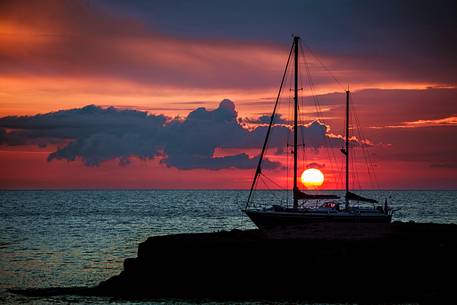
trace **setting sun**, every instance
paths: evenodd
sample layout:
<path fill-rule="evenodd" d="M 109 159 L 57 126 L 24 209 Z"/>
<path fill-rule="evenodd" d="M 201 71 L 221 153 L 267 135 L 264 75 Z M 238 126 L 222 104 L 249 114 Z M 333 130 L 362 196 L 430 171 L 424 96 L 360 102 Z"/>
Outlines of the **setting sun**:
<path fill-rule="evenodd" d="M 318 187 L 322 185 L 324 181 L 324 175 L 319 169 L 311 168 L 304 171 L 301 176 L 301 180 L 304 185 L 308 188 Z"/>

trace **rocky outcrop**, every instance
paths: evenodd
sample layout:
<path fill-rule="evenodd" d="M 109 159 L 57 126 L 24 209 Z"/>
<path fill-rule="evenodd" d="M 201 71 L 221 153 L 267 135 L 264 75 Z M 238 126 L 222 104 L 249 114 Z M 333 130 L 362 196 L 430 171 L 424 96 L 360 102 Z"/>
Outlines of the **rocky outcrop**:
<path fill-rule="evenodd" d="M 263 231 L 257 230 L 175 235 L 152 237 L 139 245 L 138 257 L 125 259 L 124 269 L 120 274 L 107 280 L 90 290 L 92 294 L 134 298 L 207 298 L 214 299 L 237 300 L 259 299 L 266 300 L 301 300 L 325 302 L 431 302 L 435 304 L 454 298 L 457 257 L 457 225 L 406 223 L 393 223 L 388 225 L 359 224 L 347 225 L 318 224 L 304 227 Z"/>

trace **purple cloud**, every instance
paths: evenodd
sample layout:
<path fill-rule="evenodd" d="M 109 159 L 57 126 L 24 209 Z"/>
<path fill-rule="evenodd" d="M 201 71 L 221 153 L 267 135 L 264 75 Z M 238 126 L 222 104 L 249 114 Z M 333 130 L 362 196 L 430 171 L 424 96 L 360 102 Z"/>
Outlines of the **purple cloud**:
<path fill-rule="evenodd" d="M 50 144 L 61 144 L 62 146 L 48 156 L 48 161 L 59 160 L 73 161 L 79 158 L 88 166 L 97 166 L 108 160 L 118 159 L 121 165 L 128 165 L 130 156 L 144 159 L 161 158 L 161 162 L 167 166 L 182 169 L 195 169 L 252 168 L 257 165 L 258 157 L 249 157 L 245 152 L 233 156 L 213 157 L 216 148 L 260 148 L 266 133 L 267 126 L 259 126 L 251 131 L 240 124 L 234 103 L 226 99 L 222 101 L 216 109 L 210 110 L 201 107 L 194 110 L 184 119 L 171 119 L 161 115 L 151 115 L 141 111 L 99 107 L 92 105 L 77 109 L 65 110 L 32 116 L 12 116 L 0 118 L 0 145 L 19 145 L 32 144 L 43 146 Z M 343 146 L 342 139 L 327 136 L 328 126 L 315 121 L 308 125 L 300 127 L 299 134 L 303 136 L 308 147 L 317 148 L 326 145 L 337 147 Z M 283 148 L 290 137 L 291 130 L 285 125 L 275 125 L 272 130 L 269 146 L 279 150 Z M 280 168 L 280 163 L 264 160 L 264 168 Z"/>

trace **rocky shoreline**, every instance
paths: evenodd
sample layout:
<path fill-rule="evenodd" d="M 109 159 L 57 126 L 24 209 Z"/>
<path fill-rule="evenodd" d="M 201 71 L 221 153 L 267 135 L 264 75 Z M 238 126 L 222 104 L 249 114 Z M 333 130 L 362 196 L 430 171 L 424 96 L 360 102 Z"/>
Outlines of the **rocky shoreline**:
<path fill-rule="evenodd" d="M 457 267 L 457 225 L 450 224 L 396 223 L 380 225 L 366 224 L 315 224 L 304 227 L 264 231 L 256 230 L 172 235 L 151 237 L 139 245 L 137 258 L 127 258 L 121 273 L 91 288 L 74 288 L 28 291 L 30 295 L 78 294 L 116 297 L 132 299 L 151 298 L 166 298 L 244 300 L 302 300 L 310 302 L 354 302 L 377 303 L 389 302 L 446 303 L 456 299 L 454 290 Z"/>

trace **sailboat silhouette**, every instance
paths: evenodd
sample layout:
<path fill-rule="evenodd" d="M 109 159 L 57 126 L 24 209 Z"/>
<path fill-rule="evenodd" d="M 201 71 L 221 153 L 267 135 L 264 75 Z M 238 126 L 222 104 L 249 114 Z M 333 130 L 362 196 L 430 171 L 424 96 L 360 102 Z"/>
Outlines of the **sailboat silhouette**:
<path fill-rule="evenodd" d="M 333 194 L 311 194 L 303 192 L 298 186 L 298 111 L 298 49 L 300 37 L 294 36 L 292 45 L 280 86 L 279 91 L 262 148 L 259 160 L 244 211 L 251 220 L 260 228 L 295 225 L 317 222 L 370 223 L 387 223 L 391 222 L 393 210 L 386 202 L 383 206 L 369 207 L 353 206 L 350 202 L 355 201 L 376 204 L 377 200 L 364 197 L 349 191 L 350 148 L 349 141 L 350 137 L 349 132 L 350 91 L 346 90 L 346 124 L 345 147 L 341 151 L 345 157 L 345 195 L 343 199 Z M 293 207 L 286 207 L 276 204 L 266 208 L 260 208 L 252 204 L 253 193 L 259 176 L 262 172 L 262 162 L 264 158 L 267 145 L 269 139 L 281 92 L 292 56 L 294 53 L 294 109 L 293 132 L 293 186 L 292 191 Z M 313 207 L 306 207 L 300 203 L 304 201 L 324 201 L 320 205 Z"/>

